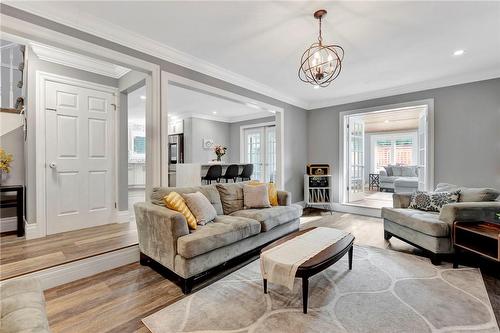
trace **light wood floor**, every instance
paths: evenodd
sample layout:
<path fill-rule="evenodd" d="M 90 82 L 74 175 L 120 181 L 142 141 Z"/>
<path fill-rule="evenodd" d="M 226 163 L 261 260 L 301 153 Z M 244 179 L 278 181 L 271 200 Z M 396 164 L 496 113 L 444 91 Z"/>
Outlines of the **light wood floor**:
<path fill-rule="evenodd" d="M 134 263 L 87 278 L 54 288 L 46 291 L 47 310 L 51 328 L 54 333 L 61 332 L 148 332 L 141 319 L 184 297 L 179 287 L 150 268 Z M 306 214 L 309 218 L 301 227 L 324 225 L 346 230 L 354 234 L 357 243 L 402 251 L 419 255 L 421 251 L 403 242 L 393 238 L 388 242 L 383 239 L 383 227 L 380 219 L 359 216 L 348 214 L 335 213 L 331 218 L 321 220 L 310 217 L 321 214 L 315 210 L 307 209 Z M 498 320 L 500 319 L 500 284 L 497 275 L 485 275 L 483 270 L 484 279 Z"/>
<path fill-rule="evenodd" d="M 137 245 L 138 241 L 135 223 L 124 223 L 120 224 L 112 224 L 52 235 L 42 238 L 30 240 L 19 238 L 15 235 L 2 236 L 0 239 L 0 280 L 11 278 L 47 268 L 109 252 L 125 248 L 130 246 Z"/>
<path fill-rule="evenodd" d="M 392 207 L 393 203 L 392 197 L 392 193 L 385 192 L 371 191 L 366 191 L 364 195 L 363 199 L 355 201 L 351 201 L 350 204 L 373 208 Z"/>

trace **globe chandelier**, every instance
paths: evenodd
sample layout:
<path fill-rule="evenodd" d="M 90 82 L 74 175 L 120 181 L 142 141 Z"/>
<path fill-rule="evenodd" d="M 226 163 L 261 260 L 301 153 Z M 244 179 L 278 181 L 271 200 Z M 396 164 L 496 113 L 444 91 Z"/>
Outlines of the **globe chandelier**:
<path fill-rule="evenodd" d="M 327 87 L 334 80 L 338 77 L 341 71 L 344 54 L 344 49 L 338 45 L 326 45 L 323 43 L 322 32 L 322 18 L 327 14 L 326 10 L 322 9 L 314 12 L 314 18 L 319 19 L 319 30 L 318 41 L 312 44 L 303 54 L 300 61 L 300 67 L 298 73 L 299 79 L 304 82 L 311 84 L 316 88 L 323 87 Z"/>

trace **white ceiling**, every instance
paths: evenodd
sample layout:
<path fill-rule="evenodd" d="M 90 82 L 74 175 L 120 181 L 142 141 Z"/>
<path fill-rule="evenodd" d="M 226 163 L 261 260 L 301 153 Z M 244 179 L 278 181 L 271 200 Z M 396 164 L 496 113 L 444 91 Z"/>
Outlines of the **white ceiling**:
<path fill-rule="evenodd" d="M 286 2 L 236 1 L 230 2 L 192 1 L 134 2 L 119 5 L 115 2 L 91 2 L 83 1 L 53 2 L 42 1 L 38 2 L 9 2 L 9 4 L 138 49 L 186 66 L 306 108 L 312 108 L 496 77 L 500 77 L 500 2 L 408 1 L 359 1 L 337 2 L 301 1 Z M 304 49 L 316 40 L 317 24 L 311 14 L 320 7 L 328 10 L 323 33 L 325 42 L 339 44 L 345 48 L 345 59 L 342 72 L 335 83 L 326 88 L 316 90 L 297 79 L 298 62 Z M 456 49 L 464 49 L 466 54 L 458 57 L 451 55 Z"/>
<path fill-rule="evenodd" d="M 419 117 L 426 109 L 422 107 L 416 107 L 412 108 L 408 108 L 392 110 L 385 112 L 372 112 L 364 114 L 360 117 L 364 123 L 364 128 L 365 132 L 382 132 L 393 131 L 414 130 L 418 128 L 418 123 Z"/>
<path fill-rule="evenodd" d="M 168 92 L 167 108 L 171 120 L 193 117 L 226 122 L 230 123 L 235 122 L 272 116 L 275 115 L 269 111 L 259 108 L 255 105 L 254 107 L 250 107 L 240 102 L 230 100 L 217 96 L 174 85 L 169 85 Z M 146 96 L 145 86 L 135 90 L 128 95 L 129 120 L 136 122 L 144 122 L 146 100 L 141 98 L 141 96 Z"/>

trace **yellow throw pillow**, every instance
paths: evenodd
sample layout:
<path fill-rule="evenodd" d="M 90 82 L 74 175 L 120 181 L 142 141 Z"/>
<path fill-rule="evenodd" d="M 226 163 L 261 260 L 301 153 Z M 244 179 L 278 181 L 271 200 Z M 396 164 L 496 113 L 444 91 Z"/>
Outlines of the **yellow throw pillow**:
<path fill-rule="evenodd" d="M 175 192 L 171 192 L 163 198 L 164 201 L 167 208 L 174 210 L 182 214 L 186 219 L 188 225 L 190 229 L 196 229 L 197 225 L 197 222 L 195 217 L 189 209 L 185 202 L 183 198 L 179 193 Z"/>
<path fill-rule="evenodd" d="M 269 200 L 272 206 L 277 206 L 279 205 L 278 200 L 278 193 L 275 184 L 270 182 L 268 185 Z"/>
<path fill-rule="evenodd" d="M 268 191 L 269 199 L 271 206 L 277 206 L 279 205 L 278 200 L 278 193 L 276 187 L 274 183 L 270 182 L 269 184 L 268 182 Z M 249 185 L 257 185 L 262 184 L 261 182 L 256 180 L 253 180 L 248 182 Z"/>

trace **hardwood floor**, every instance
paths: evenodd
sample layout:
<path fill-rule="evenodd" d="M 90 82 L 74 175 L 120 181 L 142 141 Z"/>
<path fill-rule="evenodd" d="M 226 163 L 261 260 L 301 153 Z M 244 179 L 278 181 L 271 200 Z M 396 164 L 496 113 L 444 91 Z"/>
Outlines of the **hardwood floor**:
<path fill-rule="evenodd" d="M 47 311 L 51 328 L 54 333 L 61 332 L 148 332 L 141 319 L 184 297 L 179 287 L 150 268 L 136 263 L 124 266 L 64 285 L 50 289 L 45 292 L 47 303 Z M 386 248 L 422 255 L 421 251 L 399 240 L 392 238 L 389 243 L 382 238 L 383 227 L 380 219 L 340 213 L 334 213 L 331 218 L 320 220 L 313 217 L 322 214 L 317 210 L 307 209 L 301 227 L 325 225 L 349 231 L 356 237 L 355 243 Z M 497 268 L 487 266 L 481 267 L 488 292 L 498 321 L 500 320 L 500 289 L 499 276 L 495 275 Z M 213 278 L 219 278 L 226 274 L 222 274 Z"/>
<path fill-rule="evenodd" d="M 364 194 L 363 199 L 355 201 L 351 201 L 350 204 L 366 207 L 374 208 L 391 207 L 393 204 L 392 193 L 375 191 L 370 191 L 366 190 Z"/>
<path fill-rule="evenodd" d="M 138 243 L 137 233 L 135 227 L 135 223 L 122 223 L 120 224 L 111 224 L 52 235 L 42 238 L 30 240 L 19 238 L 14 235 L 8 235 L 0 237 L 0 281 L 58 265 L 113 251 L 135 245 Z"/>

